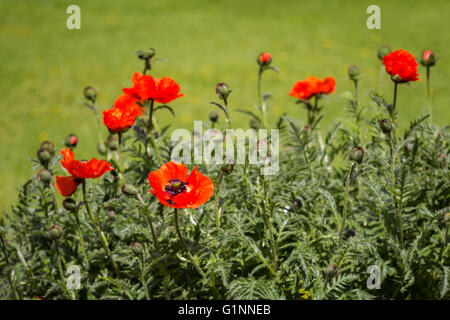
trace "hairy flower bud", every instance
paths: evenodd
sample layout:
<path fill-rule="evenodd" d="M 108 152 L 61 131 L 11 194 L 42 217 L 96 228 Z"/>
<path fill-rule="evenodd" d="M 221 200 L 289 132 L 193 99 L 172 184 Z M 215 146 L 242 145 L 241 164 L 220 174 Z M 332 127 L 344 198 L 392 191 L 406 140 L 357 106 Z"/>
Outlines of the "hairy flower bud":
<path fill-rule="evenodd" d="M 271 55 L 268 53 L 261 53 L 257 58 L 257 63 L 261 66 L 267 66 L 271 64 L 272 60 Z"/>
<path fill-rule="evenodd" d="M 156 54 L 155 49 L 151 48 L 147 48 L 149 49 L 139 50 L 137 50 L 136 53 L 139 59 L 144 60 L 150 59 Z"/>
<path fill-rule="evenodd" d="M 354 229 L 349 228 L 351 229 L 347 229 L 344 237 L 346 238 L 344 239 L 348 239 L 355 236 L 356 234 L 356 230 Z"/>
<path fill-rule="evenodd" d="M 436 62 L 435 56 L 432 50 L 424 50 L 419 60 L 419 61 L 423 66 L 428 67 L 434 66 Z"/>
<path fill-rule="evenodd" d="M 222 165 L 220 170 L 225 174 L 228 174 L 232 172 L 234 168 L 234 163 L 229 163 L 231 164 L 224 164 Z"/>
<path fill-rule="evenodd" d="M 47 230 L 47 232 L 48 238 L 51 240 L 55 240 L 59 239 L 62 235 L 62 228 L 60 225 L 54 224 Z"/>
<path fill-rule="evenodd" d="M 50 152 L 46 149 L 39 149 L 37 153 L 37 157 L 40 162 L 45 167 L 52 158 L 52 156 Z"/>
<path fill-rule="evenodd" d="M 52 177 L 52 173 L 49 171 L 45 169 L 42 169 L 37 172 L 37 179 L 38 181 L 43 183 L 46 185 L 48 185 L 51 181 Z"/>
<path fill-rule="evenodd" d="M 43 141 L 40 146 L 40 150 L 41 149 L 47 150 L 52 157 L 55 155 L 56 151 L 55 145 L 50 141 Z"/>
<path fill-rule="evenodd" d="M 384 45 L 380 47 L 378 51 L 378 58 L 382 61 L 384 57 L 384 56 L 388 55 L 391 51 L 391 48 L 388 46 L 386 45 Z"/>
<path fill-rule="evenodd" d="M 94 87 L 90 86 L 86 86 L 83 92 L 86 99 L 91 101 L 94 102 L 96 101 L 97 95 L 97 91 Z"/>
<path fill-rule="evenodd" d="M 225 83 L 218 83 L 216 86 L 216 93 L 219 99 L 224 100 L 226 100 L 231 91 L 232 91 L 230 87 Z"/>
<path fill-rule="evenodd" d="M 76 201 L 73 199 L 69 197 L 68 197 L 64 199 L 62 203 L 63 207 L 68 211 L 72 212 L 76 211 L 77 207 Z"/>
<path fill-rule="evenodd" d="M 72 148 L 76 147 L 78 142 L 78 138 L 74 135 L 72 134 L 70 134 L 66 137 L 65 142 L 66 147 Z"/>
<path fill-rule="evenodd" d="M 214 123 L 218 121 L 219 115 L 217 111 L 214 110 L 210 112 L 209 115 L 209 120 Z"/>
<path fill-rule="evenodd" d="M 136 255 L 141 255 L 144 249 L 142 244 L 138 242 L 132 242 L 130 245 L 130 250 Z"/>
<path fill-rule="evenodd" d="M 359 164 L 361 164 L 363 162 L 364 154 L 364 149 L 361 147 L 353 147 L 350 152 L 349 155 L 349 160 L 357 162 Z"/>
<path fill-rule="evenodd" d="M 336 264 L 332 264 L 325 268 L 323 272 L 325 277 L 328 279 L 335 277 L 339 272 L 339 269 Z"/>
<path fill-rule="evenodd" d="M 110 210 L 106 212 L 106 216 L 108 220 L 114 220 L 116 216 L 116 212 L 112 210 Z"/>
<path fill-rule="evenodd" d="M 360 73 L 359 68 L 355 65 L 350 65 L 348 68 L 348 73 L 349 79 L 353 81 L 357 81 L 359 79 Z"/>
<path fill-rule="evenodd" d="M 136 196 L 138 192 L 135 186 L 131 184 L 126 183 L 122 186 L 121 190 L 124 195 L 129 196 Z"/>
<path fill-rule="evenodd" d="M 386 119 L 382 119 L 379 123 L 380 127 L 384 134 L 389 134 L 393 129 L 393 125 L 391 121 L 392 120 Z"/>

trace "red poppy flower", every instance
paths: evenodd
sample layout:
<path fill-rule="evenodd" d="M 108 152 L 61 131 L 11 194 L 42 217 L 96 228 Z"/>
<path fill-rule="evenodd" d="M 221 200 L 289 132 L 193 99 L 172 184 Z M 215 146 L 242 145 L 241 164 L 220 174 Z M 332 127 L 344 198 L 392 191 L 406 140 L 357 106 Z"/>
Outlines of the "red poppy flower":
<path fill-rule="evenodd" d="M 289 95 L 302 100 L 309 99 L 313 96 L 323 94 L 328 94 L 334 92 L 335 90 L 336 83 L 333 77 L 327 77 L 322 80 L 317 78 L 318 77 L 310 76 L 304 80 L 296 82 L 290 92 Z"/>
<path fill-rule="evenodd" d="M 114 108 L 125 109 L 130 110 L 130 109 L 136 112 L 136 116 L 138 116 L 142 114 L 145 109 L 143 108 L 138 104 L 137 105 L 138 100 L 129 95 L 125 94 L 119 96 L 114 103 Z"/>
<path fill-rule="evenodd" d="M 98 178 L 108 171 L 114 170 L 109 163 L 103 160 L 98 160 L 94 158 L 88 161 L 74 160 L 74 154 L 70 148 L 67 148 L 60 151 L 64 159 L 60 161 L 63 167 L 67 170 L 70 175 L 66 177 L 56 176 L 56 187 L 63 196 L 67 197 L 73 194 L 76 190 L 78 185 L 86 178 Z"/>
<path fill-rule="evenodd" d="M 326 94 L 332 93 L 335 91 L 336 83 L 333 77 L 327 77 L 320 81 L 318 85 L 319 87 L 317 91 L 317 93 Z"/>
<path fill-rule="evenodd" d="M 154 194 L 163 205 L 175 208 L 197 208 L 210 199 L 214 191 L 214 186 L 212 182 L 208 177 L 197 171 L 196 166 L 187 177 L 187 167 L 183 164 L 179 164 L 171 161 L 161 166 L 157 171 L 150 172 L 148 179 L 152 189 L 149 191 Z"/>
<path fill-rule="evenodd" d="M 156 85 L 154 80 L 152 76 L 140 74 L 139 72 L 135 72 L 132 78 L 133 85 L 131 88 L 127 88 L 121 89 L 124 93 L 137 100 L 143 101 L 149 99 L 153 99 L 156 94 Z"/>
<path fill-rule="evenodd" d="M 154 100 L 163 104 L 166 104 L 180 97 L 184 96 L 180 91 L 179 85 L 172 79 L 168 77 L 164 77 L 160 79 L 155 79 L 156 89 L 156 94 Z"/>
<path fill-rule="evenodd" d="M 140 108 L 138 109 L 111 108 L 107 110 L 103 111 L 103 122 L 111 133 L 115 133 L 122 132 L 132 127 L 135 122 L 137 115 L 141 114 Z"/>
<path fill-rule="evenodd" d="M 407 51 L 401 49 L 392 52 L 383 58 L 383 63 L 385 66 L 387 74 L 388 73 L 392 76 L 394 81 L 396 81 L 394 77 L 398 77 L 400 82 L 416 81 L 419 80 L 418 77 L 417 68 L 418 64 L 415 59 L 413 55 Z"/>
<path fill-rule="evenodd" d="M 133 88 L 124 88 L 123 92 L 131 97 L 131 98 L 142 101 L 152 99 L 157 102 L 164 103 L 162 104 L 168 103 L 178 98 L 183 96 L 183 94 L 179 92 L 180 88 L 178 84 L 172 79 L 168 77 L 164 77 L 160 79 L 155 79 L 149 75 L 143 75 L 137 72 L 132 77 L 133 84 Z"/>

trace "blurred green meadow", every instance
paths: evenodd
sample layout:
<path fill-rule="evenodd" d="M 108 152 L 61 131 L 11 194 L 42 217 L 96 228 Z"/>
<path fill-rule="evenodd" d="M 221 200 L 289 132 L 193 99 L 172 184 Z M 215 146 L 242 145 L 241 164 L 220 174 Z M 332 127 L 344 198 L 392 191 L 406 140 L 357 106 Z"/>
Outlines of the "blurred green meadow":
<path fill-rule="evenodd" d="M 334 76 L 337 82 L 337 91 L 328 97 L 322 131 L 334 119 L 347 116 L 346 102 L 340 94 L 353 88 L 346 74 L 348 65 L 357 64 L 364 76 L 360 83 L 362 103 L 369 103 L 368 91 L 379 87 L 380 61 L 376 58 L 377 49 L 385 43 L 395 49 L 403 48 L 418 56 L 423 49 L 433 49 L 440 59 L 432 71 L 433 105 L 433 120 L 440 125 L 448 125 L 450 118 L 448 82 L 450 75 L 448 41 L 450 0 L 420 1 L 309 1 L 203 0 L 101 1 L 1 0 L 0 5 L 0 164 L 0 211 L 7 210 L 15 199 L 18 186 L 34 172 L 28 158 L 34 157 L 41 141 L 50 139 L 60 148 L 67 134 L 72 133 L 80 137 L 75 156 L 80 159 L 97 156 L 96 120 L 90 110 L 83 106 L 82 89 L 89 84 L 99 89 L 99 104 L 101 109 L 109 108 L 124 87 L 130 86 L 133 72 L 142 70 L 142 62 L 135 57 L 135 50 L 151 46 L 157 50 L 157 57 L 167 60 L 154 63 L 151 74 L 158 77 L 170 76 L 180 84 L 184 97 L 170 104 L 176 112 L 176 119 L 164 111 L 158 114 L 159 124 L 171 123 L 176 127 L 191 128 L 194 120 L 207 120 L 208 112 L 214 108 L 208 102 L 215 99 L 215 83 L 226 82 L 235 90 L 230 99 L 231 108 L 252 109 L 257 101 L 256 91 L 257 67 L 254 57 L 262 51 L 271 52 L 274 66 L 280 69 L 280 75 L 270 72 L 264 73 L 263 92 L 270 92 L 273 97 L 270 111 L 272 122 L 285 112 L 300 120 L 305 120 L 305 113 L 288 94 L 294 82 L 310 75 L 321 77 Z M 419 66 L 420 81 L 399 87 L 398 105 L 402 127 L 426 111 L 424 67 Z M 81 9 L 81 30 L 67 30 L 66 25 L 66 7 L 77 3 Z M 376 3 L 381 9 L 381 30 L 369 30 L 366 26 L 366 7 Z M 382 91 L 388 101 L 392 100 L 392 83 L 384 73 Z M 247 128 L 248 118 L 232 111 L 233 126 Z"/>

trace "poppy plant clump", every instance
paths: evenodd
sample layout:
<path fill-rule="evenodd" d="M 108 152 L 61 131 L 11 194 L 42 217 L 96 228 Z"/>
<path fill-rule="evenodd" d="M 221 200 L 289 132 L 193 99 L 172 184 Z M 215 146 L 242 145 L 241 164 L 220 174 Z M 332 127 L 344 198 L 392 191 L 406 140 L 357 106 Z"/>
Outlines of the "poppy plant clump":
<path fill-rule="evenodd" d="M 84 179 L 89 179 L 101 177 L 105 173 L 113 169 L 109 163 L 103 160 L 98 160 L 94 158 L 88 161 L 74 160 L 74 154 L 70 148 L 67 148 L 60 151 L 64 158 L 60 161 L 62 166 L 66 169 L 70 176 L 63 177 L 58 175 L 56 177 L 56 187 L 61 194 L 65 197 L 71 196 L 76 190 L 79 184 L 83 182 Z"/>
<path fill-rule="evenodd" d="M 450 299 L 448 281 L 450 250 L 448 241 L 450 225 L 448 179 L 450 131 L 432 122 L 430 70 L 442 72 L 433 52 L 427 49 L 416 55 L 426 75 L 429 114 L 425 113 L 424 99 L 413 102 L 424 111 L 405 128 L 402 111 L 413 104 L 396 108 L 398 86 L 411 91 L 421 89 L 415 58 L 405 50 L 392 51 L 384 45 L 367 63 L 356 66 L 355 60 L 334 68 L 339 74 L 322 78 L 297 74 L 287 66 L 282 72 L 284 79 L 302 79 L 293 85 L 265 88 L 262 83 L 264 71 L 280 72 L 273 64 L 275 55 L 265 52 L 247 60 L 255 72 L 241 79 L 253 79 L 256 90 L 238 90 L 233 79 L 217 78 L 201 95 L 188 98 L 201 101 L 213 96 L 212 106 L 195 115 L 195 120 L 191 136 L 173 139 L 179 133 L 177 109 L 167 104 L 182 102 L 183 93 L 178 83 L 170 77 L 155 78 L 147 73 L 158 65 L 157 50 L 150 48 L 136 52 L 141 72 L 132 73 L 132 84 L 107 100 L 115 103 L 110 107 L 101 109 L 102 91 L 89 85 L 83 92 L 84 103 L 92 112 L 96 122 L 89 132 L 81 132 L 90 122 L 83 123 L 76 135 L 63 132 L 53 141 L 43 141 L 32 155 L 32 175 L 20 186 L 17 203 L 0 218 L 0 299 L 113 299 L 272 300 L 279 299 L 354 300 Z M 284 96 L 307 110 L 307 114 L 295 117 L 296 109 L 286 105 L 279 116 L 269 108 L 280 98 L 270 93 L 285 92 Z M 393 83 L 394 91 L 370 88 L 372 69 L 380 71 L 380 82 Z M 100 156 L 87 161 L 75 159 L 74 149 L 88 153 L 96 146 Z M 256 111 L 238 108 L 238 98 L 252 100 Z M 249 118 L 249 128 L 236 127 L 238 113 Z M 300 61 L 314 61 L 309 56 L 291 52 Z M 161 110 L 169 111 L 175 119 L 160 118 Z M 80 279 L 80 288 L 74 289 L 70 280 Z M 326 107 L 333 110 L 333 117 L 321 112 Z M 447 92 L 440 86 L 440 96 Z M 268 163 L 273 170 L 265 170 Z"/>
<path fill-rule="evenodd" d="M 212 195 L 214 191 L 214 186 L 211 180 L 200 172 L 196 166 L 187 177 L 187 168 L 184 164 L 180 164 L 170 161 L 162 166 L 156 171 L 151 172 L 147 178 L 152 188 L 150 192 L 155 195 L 162 204 L 169 207 L 178 208 L 198 208 L 207 201 Z"/>

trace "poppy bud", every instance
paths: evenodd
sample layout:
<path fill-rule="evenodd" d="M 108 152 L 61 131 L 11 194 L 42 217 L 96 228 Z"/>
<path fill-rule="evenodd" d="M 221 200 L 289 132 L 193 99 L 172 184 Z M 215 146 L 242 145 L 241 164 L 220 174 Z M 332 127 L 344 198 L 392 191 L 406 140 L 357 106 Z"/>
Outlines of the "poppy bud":
<path fill-rule="evenodd" d="M 137 194 L 137 190 L 135 186 L 131 184 L 126 183 L 122 186 L 121 190 L 124 195 L 129 196 L 136 196 Z"/>
<path fill-rule="evenodd" d="M 303 207 L 303 203 L 302 199 L 298 198 L 295 198 L 292 203 L 292 206 L 295 208 L 301 208 Z"/>
<path fill-rule="evenodd" d="M 72 134 L 70 134 L 66 137 L 65 142 L 66 147 L 72 148 L 76 147 L 78 142 L 78 138 L 74 135 Z"/>
<path fill-rule="evenodd" d="M 354 229 L 347 229 L 345 235 L 345 239 L 348 239 L 355 236 L 356 234 L 356 230 Z"/>
<path fill-rule="evenodd" d="M 422 65 L 427 67 L 434 66 L 436 62 L 435 56 L 432 50 L 424 50 L 419 61 Z"/>
<path fill-rule="evenodd" d="M 383 45 L 383 46 L 379 48 L 378 53 L 378 58 L 382 61 L 384 57 L 385 56 L 389 54 L 391 52 L 391 48 L 389 46 L 385 45 Z"/>
<path fill-rule="evenodd" d="M 56 151 L 55 145 L 50 141 L 43 141 L 40 146 L 40 149 L 44 149 L 48 151 L 52 157 L 55 155 Z"/>
<path fill-rule="evenodd" d="M 232 91 L 229 86 L 225 83 L 218 83 L 216 86 L 216 93 L 219 99 L 224 100 L 226 100 L 231 91 Z"/>
<path fill-rule="evenodd" d="M 116 215 L 115 211 L 111 210 L 110 210 L 106 212 L 106 216 L 108 220 L 114 220 L 116 216 Z"/>
<path fill-rule="evenodd" d="M 136 53 L 139 59 L 145 60 L 150 59 L 156 54 L 155 49 L 151 48 L 147 48 L 149 49 L 139 50 L 137 50 Z"/>
<path fill-rule="evenodd" d="M 219 117 L 219 115 L 217 111 L 211 111 L 209 114 L 209 120 L 214 123 L 217 122 L 217 121 Z"/>
<path fill-rule="evenodd" d="M 271 64 L 272 60 L 271 55 L 268 53 L 261 53 L 257 58 L 257 63 L 261 66 L 267 66 Z"/>
<path fill-rule="evenodd" d="M 62 228 L 60 225 L 54 224 L 47 230 L 47 232 L 48 238 L 51 240 L 55 240 L 59 239 L 62 235 Z"/>
<path fill-rule="evenodd" d="M 46 185 L 48 185 L 50 182 L 52 178 L 52 176 L 51 172 L 45 169 L 42 169 L 37 172 L 37 179 L 38 181 L 43 183 Z"/>
<path fill-rule="evenodd" d="M 107 141 L 107 146 L 109 150 L 113 151 L 117 151 L 119 147 L 119 145 L 117 137 L 113 136 L 111 136 Z"/>
<path fill-rule="evenodd" d="M 336 276 L 339 272 L 339 268 L 335 265 L 337 264 L 332 264 L 325 268 L 323 272 L 325 277 L 328 279 L 333 277 Z"/>
<path fill-rule="evenodd" d="M 138 242 L 132 242 L 130 245 L 130 250 L 136 255 L 141 255 L 143 251 L 143 245 Z"/>
<path fill-rule="evenodd" d="M 63 207 L 68 211 L 72 212 L 76 211 L 77 207 L 76 202 L 75 200 L 69 197 L 68 197 L 64 199 L 62 203 Z"/>
<path fill-rule="evenodd" d="M 37 153 L 37 157 L 41 164 L 45 166 L 46 166 L 51 159 L 52 157 L 51 153 L 46 149 L 39 149 Z"/>
<path fill-rule="evenodd" d="M 84 90 L 83 92 L 86 99 L 91 101 L 94 102 L 96 101 L 97 95 L 97 91 L 94 87 L 90 86 L 87 86 Z"/>
<path fill-rule="evenodd" d="M 388 119 L 382 119 L 379 123 L 380 127 L 384 134 L 388 134 L 393 130 L 393 126 L 392 122 Z"/>
<path fill-rule="evenodd" d="M 229 163 L 231 164 L 226 164 L 222 165 L 221 169 L 220 169 L 224 174 L 228 174 L 232 172 L 234 168 L 234 163 Z"/>
<path fill-rule="evenodd" d="M 348 68 L 348 73 L 349 79 L 353 81 L 357 81 L 359 79 L 360 73 L 359 68 L 355 65 L 350 65 Z"/>
<path fill-rule="evenodd" d="M 355 147 L 351 149 L 349 156 L 349 160 L 357 162 L 359 164 L 361 164 L 363 162 L 364 154 L 364 149 L 361 147 Z"/>

